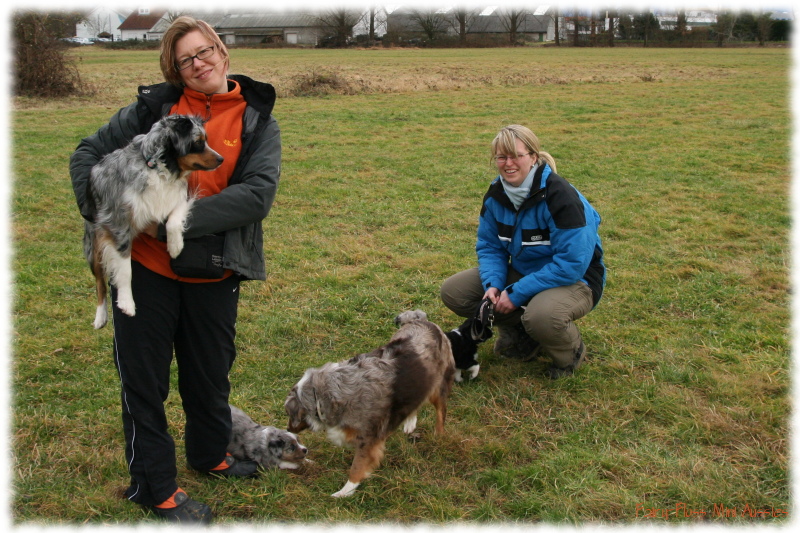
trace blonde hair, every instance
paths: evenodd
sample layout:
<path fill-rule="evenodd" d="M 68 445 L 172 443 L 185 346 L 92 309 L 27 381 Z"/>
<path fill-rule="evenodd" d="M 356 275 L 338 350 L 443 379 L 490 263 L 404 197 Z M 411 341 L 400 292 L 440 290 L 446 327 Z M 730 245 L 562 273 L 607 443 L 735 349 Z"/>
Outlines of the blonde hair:
<path fill-rule="evenodd" d="M 161 41 L 160 67 L 165 80 L 172 85 L 183 87 L 184 83 L 181 78 L 180 72 L 177 68 L 177 59 L 174 54 L 176 42 L 192 31 L 198 31 L 212 42 L 224 62 L 226 71 L 229 67 L 229 54 L 226 47 L 213 28 L 207 22 L 187 16 L 181 16 L 173 21 L 165 33 Z"/>
<path fill-rule="evenodd" d="M 519 125 L 509 125 L 500 130 L 492 142 L 492 158 L 497 155 L 504 155 L 517 156 L 516 140 L 521 140 L 528 150 L 549 165 L 553 172 L 557 172 L 554 158 L 547 152 L 541 151 L 539 139 L 529 128 Z"/>

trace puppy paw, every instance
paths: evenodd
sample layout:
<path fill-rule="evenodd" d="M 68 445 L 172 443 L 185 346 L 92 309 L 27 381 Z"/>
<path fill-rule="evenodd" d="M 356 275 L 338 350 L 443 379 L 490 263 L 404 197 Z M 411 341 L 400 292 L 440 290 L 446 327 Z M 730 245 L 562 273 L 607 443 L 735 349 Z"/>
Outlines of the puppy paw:
<path fill-rule="evenodd" d="M 296 469 L 301 465 L 287 461 L 282 461 L 278 463 L 279 470 L 280 469 Z"/>
<path fill-rule="evenodd" d="M 467 370 L 470 374 L 470 379 L 474 379 L 478 376 L 480 369 L 480 365 L 474 365 Z"/>
<path fill-rule="evenodd" d="M 133 299 L 125 298 L 120 297 L 117 302 L 117 307 L 125 314 L 132 317 L 136 314 L 135 312 L 136 308 Z"/>
<path fill-rule="evenodd" d="M 168 238 L 167 245 L 167 250 L 169 254 L 173 259 L 177 257 L 182 252 L 184 245 L 183 239 L 181 238 L 178 239 L 174 238 Z"/>
<path fill-rule="evenodd" d="M 108 314 L 105 303 L 97 307 L 95 319 L 93 324 L 95 329 L 100 329 L 104 327 L 107 323 L 108 319 Z"/>
<path fill-rule="evenodd" d="M 360 483 L 354 483 L 348 480 L 348 482 L 337 492 L 332 494 L 331 497 L 338 498 L 347 497 L 353 494 Z"/>

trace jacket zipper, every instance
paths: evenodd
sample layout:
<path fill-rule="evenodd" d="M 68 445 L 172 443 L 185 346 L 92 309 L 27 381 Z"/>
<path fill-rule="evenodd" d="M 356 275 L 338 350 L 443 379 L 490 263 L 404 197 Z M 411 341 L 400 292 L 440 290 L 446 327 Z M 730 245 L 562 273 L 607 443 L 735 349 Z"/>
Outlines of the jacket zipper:
<path fill-rule="evenodd" d="M 212 95 L 207 95 L 206 108 L 206 116 L 204 120 L 204 122 L 208 122 L 210 120 L 211 116 L 211 103 Z"/>

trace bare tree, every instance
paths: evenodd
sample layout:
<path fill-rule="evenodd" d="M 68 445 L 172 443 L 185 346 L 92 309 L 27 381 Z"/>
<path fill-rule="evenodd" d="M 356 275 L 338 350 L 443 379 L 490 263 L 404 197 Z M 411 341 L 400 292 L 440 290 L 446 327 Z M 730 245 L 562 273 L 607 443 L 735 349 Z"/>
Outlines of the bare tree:
<path fill-rule="evenodd" d="M 717 45 L 721 47 L 723 46 L 724 42 L 731 40 L 733 37 L 733 32 L 736 22 L 736 15 L 730 11 L 725 11 L 717 14 L 717 22 L 712 26 L 717 35 Z"/>
<path fill-rule="evenodd" d="M 685 9 L 679 9 L 677 13 L 677 20 L 675 29 L 680 41 L 682 44 L 685 42 L 687 34 L 687 18 Z"/>
<path fill-rule="evenodd" d="M 615 21 L 617 17 L 616 11 L 612 10 L 608 10 L 607 13 L 608 26 L 607 31 L 607 45 L 610 47 L 614 47 L 615 43 L 614 41 L 616 28 Z"/>
<path fill-rule="evenodd" d="M 426 36 L 430 40 L 435 40 L 440 34 L 445 33 L 447 25 L 446 17 L 439 10 L 433 9 L 427 10 L 415 10 L 411 12 L 410 19 Z"/>
<path fill-rule="evenodd" d="M 574 40 L 574 46 L 579 46 L 579 14 L 577 6 L 574 10 L 573 22 L 574 26 L 574 32 L 573 36 Z"/>
<path fill-rule="evenodd" d="M 554 24 L 555 44 L 560 47 L 560 30 L 559 26 L 560 18 L 560 12 L 557 6 L 553 8 L 551 16 L 554 20 Z"/>
<path fill-rule="evenodd" d="M 769 40 L 773 24 L 773 21 L 769 13 L 761 13 L 756 19 L 756 36 L 760 46 L 764 46 L 765 42 Z"/>
<path fill-rule="evenodd" d="M 338 8 L 334 8 L 323 12 L 317 15 L 317 20 L 322 27 L 326 38 L 330 40 L 330 44 L 335 47 L 344 47 L 348 45 L 353 33 L 353 28 L 364 18 L 364 13 L 354 9 Z"/>
<path fill-rule="evenodd" d="M 459 41 L 462 46 L 466 46 L 467 42 L 467 34 L 472 23 L 477 15 L 476 11 L 472 9 L 464 7 L 457 7 L 453 12 L 451 24 L 459 37 Z"/>
<path fill-rule="evenodd" d="M 368 11 L 369 23 L 368 38 L 370 43 L 374 43 L 376 36 L 375 26 L 376 18 L 376 10 L 375 6 L 370 6 Z"/>
<path fill-rule="evenodd" d="M 511 8 L 503 11 L 500 15 L 500 20 L 503 26 L 509 35 L 509 40 L 512 45 L 516 43 L 517 39 L 517 35 L 524 25 L 527 18 L 527 11 L 516 8 Z"/>

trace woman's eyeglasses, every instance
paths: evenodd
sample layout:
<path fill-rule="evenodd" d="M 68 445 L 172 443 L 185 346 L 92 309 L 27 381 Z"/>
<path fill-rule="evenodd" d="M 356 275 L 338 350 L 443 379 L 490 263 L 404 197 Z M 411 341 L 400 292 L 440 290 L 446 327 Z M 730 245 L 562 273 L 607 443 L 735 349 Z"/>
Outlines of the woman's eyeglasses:
<path fill-rule="evenodd" d="M 213 44 L 212 46 L 205 48 L 201 50 L 196 54 L 192 56 L 184 58 L 178 61 L 176 65 L 177 70 L 181 71 L 192 66 L 195 58 L 199 60 L 204 60 L 212 56 L 215 52 L 215 47 Z"/>
<path fill-rule="evenodd" d="M 523 154 L 518 154 L 515 156 L 502 155 L 498 155 L 493 158 L 497 163 L 502 164 L 506 163 L 509 159 L 513 161 L 516 161 L 528 155 L 530 155 L 534 152 L 528 152 Z"/>

